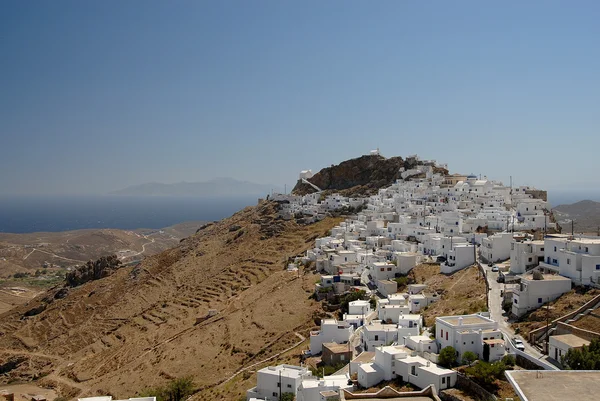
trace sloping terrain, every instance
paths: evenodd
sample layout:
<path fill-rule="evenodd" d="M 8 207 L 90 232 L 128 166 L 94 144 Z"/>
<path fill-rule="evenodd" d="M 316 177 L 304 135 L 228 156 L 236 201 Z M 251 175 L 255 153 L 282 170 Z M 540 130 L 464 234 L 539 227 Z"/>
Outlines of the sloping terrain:
<path fill-rule="evenodd" d="M 518 322 L 513 323 L 512 326 L 515 329 L 519 329 L 521 335 L 525 338 L 533 330 L 545 326 L 548 321 L 552 321 L 561 317 L 579 308 L 596 296 L 600 294 L 600 290 L 581 287 L 577 287 L 564 294 L 555 300 L 550 302 L 549 305 L 545 304 L 540 308 L 530 312 L 521 317 Z M 594 327 L 581 327 L 586 329 L 600 332 L 600 326 Z"/>
<path fill-rule="evenodd" d="M 340 219 L 329 218 L 316 224 L 306 226 L 276 218 L 276 204 L 263 202 L 255 207 L 249 207 L 220 222 L 206 227 L 174 248 L 148 258 L 136 267 L 123 267 L 110 276 L 70 289 L 63 299 L 58 287 L 0 316 L 0 359 L 1 383 L 13 380 L 32 380 L 56 386 L 60 393 L 69 397 L 102 394 L 109 394 L 120 398 L 131 397 L 145 388 L 163 384 L 171 378 L 191 375 L 200 390 L 196 399 L 205 399 L 215 386 L 240 368 L 261 360 L 299 341 L 298 331 L 306 333 L 314 324 L 312 317 L 321 306 L 309 298 L 315 277 L 284 271 L 285 258 L 300 254 L 313 245 L 315 237 L 325 235 Z M 234 389 L 217 399 L 238 399 L 245 389 Z M 210 308 L 219 312 L 204 320 Z"/>
<path fill-rule="evenodd" d="M 131 230 L 109 229 L 91 229 L 60 232 L 43 232 L 23 234 L 16 234 L 0 233 L 0 279 L 9 277 L 15 273 L 34 272 L 39 269 L 45 268 L 50 270 L 75 266 L 106 255 L 117 253 L 123 262 L 157 253 L 177 245 L 180 239 L 187 237 L 193 234 L 204 222 L 188 222 L 161 229 L 143 229 Z"/>
<path fill-rule="evenodd" d="M 401 177 L 399 168 L 411 169 L 423 163 L 413 158 L 403 160 L 400 156 L 388 158 L 378 155 L 367 155 L 344 161 L 339 164 L 324 168 L 308 180 L 322 190 L 327 192 L 334 191 L 344 196 L 365 196 L 377 193 L 378 189 L 389 186 Z M 298 195 L 304 195 L 316 192 L 313 187 L 299 180 L 291 193 Z M 433 167 L 434 171 L 444 174 L 449 173 L 445 168 Z"/>
<path fill-rule="evenodd" d="M 440 267 L 436 264 L 423 264 L 417 266 L 410 271 L 409 276 L 415 283 L 423 284 L 427 284 L 426 292 L 436 292 L 441 295 L 440 300 L 430 305 L 422 313 L 425 320 L 425 324 L 429 326 L 435 322 L 435 317 L 451 315 L 476 313 L 482 311 L 487 310 L 485 294 L 485 281 L 479 273 L 478 267 L 472 266 L 456 272 L 450 275 L 446 275 L 439 272 Z"/>
<path fill-rule="evenodd" d="M 563 228 L 563 232 L 570 233 L 571 231 L 571 225 L 570 220 L 575 220 L 574 229 L 575 233 L 587 232 L 592 233 L 597 233 L 600 226 L 600 202 L 589 200 L 585 200 L 570 204 L 557 206 L 553 210 L 555 217 Z"/>

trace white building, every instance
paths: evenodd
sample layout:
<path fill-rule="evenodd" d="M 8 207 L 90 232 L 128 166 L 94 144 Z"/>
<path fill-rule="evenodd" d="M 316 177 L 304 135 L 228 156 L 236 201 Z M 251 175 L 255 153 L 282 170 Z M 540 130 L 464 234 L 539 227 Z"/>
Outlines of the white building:
<path fill-rule="evenodd" d="M 511 244 L 513 237 L 513 233 L 497 233 L 482 240 L 482 244 L 480 250 L 482 259 L 487 262 L 496 262 L 508 259 L 510 258 Z"/>
<path fill-rule="evenodd" d="M 543 262 L 545 245 L 544 246 L 544 241 L 534 241 L 526 240 L 521 242 L 516 240 L 511 243 L 510 262 L 510 272 L 514 274 L 522 274 L 529 270 L 530 270 L 537 266 L 541 262 Z"/>
<path fill-rule="evenodd" d="M 552 358 L 562 364 L 562 359 L 567 353 L 571 349 L 579 349 L 584 346 L 590 346 L 590 341 L 577 336 L 573 334 L 563 334 L 561 335 L 556 335 L 550 336 L 549 343 L 549 351 L 548 355 Z"/>
<path fill-rule="evenodd" d="M 310 336 L 310 350 L 312 355 L 316 355 L 322 352 L 322 347 L 323 343 L 333 342 L 341 344 L 347 343 L 354 330 L 353 326 L 347 322 L 343 321 L 338 321 L 334 319 L 325 319 L 321 321 L 321 329 L 318 331 L 311 331 Z"/>
<path fill-rule="evenodd" d="M 475 258 L 474 245 L 462 244 L 453 245 L 452 249 L 448 252 L 448 256 L 446 261 L 440 265 L 440 271 L 445 274 L 452 273 L 465 268 L 474 264 L 475 262 Z"/>
<path fill-rule="evenodd" d="M 383 381 L 388 381 L 397 379 L 414 385 L 423 389 L 432 383 L 438 391 L 452 387 L 456 384 L 457 376 L 457 372 L 449 369 L 442 368 L 419 356 L 412 356 L 412 351 L 403 346 L 386 346 L 384 347 L 378 347 L 375 352 L 375 360 L 371 362 L 360 364 L 357 370 L 358 381 L 361 387 L 368 388 L 372 387 Z"/>
<path fill-rule="evenodd" d="M 505 352 L 505 347 L 501 332 L 498 328 L 498 324 L 493 320 L 478 314 L 438 317 L 436 319 L 436 331 L 435 336 L 440 350 L 448 346 L 453 347 L 456 351 L 457 360 L 461 360 L 464 353 L 468 351 L 474 352 L 481 359 L 483 359 L 483 350 L 486 343 L 489 347 L 490 353 L 489 360 L 494 361 L 502 358 Z"/>
<path fill-rule="evenodd" d="M 364 326 L 361 332 L 361 344 L 364 351 L 372 351 L 376 347 L 384 345 L 389 345 L 398 340 L 398 329 L 396 324 L 385 324 L 377 320 L 375 320 Z"/>
<path fill-rule="evenodd" d="M 303 377 L 302 381 L 298 389 L 296 400 L 299 401 L 322 401 L 323 399 L 321 395 L 322 392 L 333 391 L 337 392 L 341 389 L 353 389 L 353 384 L 348 384 L 350 379 L 348 375 L 334 375 L 332 376 L 326 376 L 322 378 L 312 377 Z"/>
<path fill-rule="evenodd" d="M 512 313 L 516 316 L 521 316 L 530 311 L 538 308 L 547 302 L 551 301 L 559 297 L 563 294 L 571 290 L 571 279 L 553 274 L 539 274 L 540 279 L 535 280 L 533 272 L 525 275 L 520 276 L 521 281 L 519 287 L 513 291 L 513 296 Z"/>
<path fill-rule="evenodd" d="M 295 397 L 304 377 L 310 378 L 313 376 L 308 369 L 303 367 L 282 364 L 284 365 L 271 366 L 258 370 L 257 375 L 257 386 L 247 391 L 246 398 L 248 400 L 252 398 L 269 399 L 278 399 L 283 393 L 293 393 Z"/>

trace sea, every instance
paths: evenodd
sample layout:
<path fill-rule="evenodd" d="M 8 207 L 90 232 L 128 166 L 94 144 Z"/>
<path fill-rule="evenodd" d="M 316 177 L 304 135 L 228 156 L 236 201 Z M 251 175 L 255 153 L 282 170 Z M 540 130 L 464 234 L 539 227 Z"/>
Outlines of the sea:
<path fill-rule="evenodd" d="M 188 221 L 215 221 L 229 216 L 243 208 L 257 203 L 258 195 L 231 197 L 205 197 L 129 196 L 106 195 L 98 196 L 0 196 L 0 232 L 8 233 L 55 232 L 83 229 L 98 229 L 102 228 L 133 229 L 144 228 L 157 229 Z M 587 199 L 600 201 L 600 188 L 586 190 L 548 190 L 548 200 L 552 207 L 562 204 L 568 204 Z"/>
<path fill-rule="evenodd" d="M 247 206 L 258 204 L 258 196 L 218 197 L 154 197 L 105 195 L 107 196 L 0 196 L 0 232 L 8 233 L 55 232 L 84 229 L 114 228 L 119 229 L 136 229 L 141 228 L 158 229 L 188 221 L 215 221 L 229 216 Z"/>

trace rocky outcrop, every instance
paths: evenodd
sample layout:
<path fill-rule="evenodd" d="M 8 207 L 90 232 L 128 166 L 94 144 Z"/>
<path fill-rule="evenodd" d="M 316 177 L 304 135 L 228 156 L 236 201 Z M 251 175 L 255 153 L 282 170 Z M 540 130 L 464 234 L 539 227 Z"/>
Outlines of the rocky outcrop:
<path fill-rule="evenodd" d="M 85 265 L 77 267 L 66 275 L 66 285 L 72 287 L 76 287 L 89 281 L 96 280 L 109 276 L 117 270 L 121 264 L 121 263 L 115 254 L 110 256 L 102 257 L 94 262 L 90 260 Z"/>
<path fill-rule="evenodd" d="M 356 193 L 364 193 L 373 192 L 380 188 L 391 185 L 396 179 L 400 178 L 399 169 L 405 165 L 404 160 L 400 157 L 385 158 L 377 155 L 369 155 L 345 161 L 337 165 L 333 165 L 320 171 L 311 178 L 310 182 L 323 190 L 341 191 L 344 190 L 356 189 Z M 299 180 L 293 190 L 293 194 L 304 195 L 315 192 L 314 188 L 300 181 Z M 347 191 L 349 196 L 354 191 Z"/>

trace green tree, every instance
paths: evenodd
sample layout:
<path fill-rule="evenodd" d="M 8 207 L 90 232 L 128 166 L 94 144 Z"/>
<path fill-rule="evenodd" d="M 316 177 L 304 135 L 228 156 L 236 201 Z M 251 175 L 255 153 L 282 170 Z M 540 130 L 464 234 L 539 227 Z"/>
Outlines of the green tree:
<path fill-rule="evenodd" d="M 438 364 L 444 367 L 449 368 L 453 366 L 455 364 L 456 360 L 456 353 L 455 349 L 451 346 L 446 346 L 448 347 L 443 348 L 440 353 L 438 359 Z"/>
<path fill-rule="evenodd" d="M 295 397 L 293 393 L 289 393 L 289 392 L 287 393 L 283 393 L 280 398 L 280 401 L 294 401 L 295 399 Z"/>
<path fill-rule="evenodd" d="M 138 394 L 139 397 L 156 397 L 157 401 L 180 401 L 185 399 L 196 391 L 191 377 L 181 377 L 173 380 L 163 387 L 159 387 L 147 389 Z"/>
<path fill-rule="evenodd" d="M 504 356 L 501 361 L 506 365 L 506 366 L 511 367 L 515 366 L 516 362 L 515 356 L 508 354 Z"/>
<path fill-rule="evenodd" d="M 600 370 L 600 339 L 593 339 L 588 347 L 584 345 L 581 349 L 570 349 L 562 359 L 562 364 L 566 369 L 575 370 Z"/>
<path fill-rule="evenodd" d="M 471 351 L 467 351 L 463 353 L 462 358 L 462 362 L 463 364 L 471 366 L 471 365 L 474 361 L 478 359 L 477 355 L 473 352 Z"/>
<path fill-rule="evenodd" d="M 465 371 L 469 376 L 473 377 L 473 379 L 481 384 L 486 385 L 490 385 L 497 379 L 503 378 L 504 372 L 506 370 L 506 366 L 503 362 L 499 361 L 494 363 L 490 363 L 482 361 L 479 361 L 471 367 L 468 367 Z"/>

